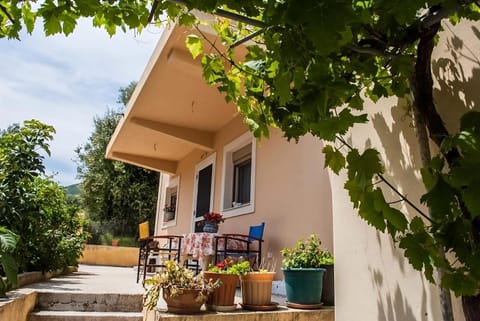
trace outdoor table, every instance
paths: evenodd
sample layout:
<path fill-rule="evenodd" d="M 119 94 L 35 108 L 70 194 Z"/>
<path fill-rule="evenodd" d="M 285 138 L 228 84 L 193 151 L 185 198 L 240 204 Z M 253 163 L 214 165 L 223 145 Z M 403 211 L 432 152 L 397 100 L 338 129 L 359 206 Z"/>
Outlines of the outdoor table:
<path fill-rule="evenodd" d="M 190 233 L 183 234 L 183 237 L 181 245 L 180 258 L 182 264 L 188 259 L 194 259 L 199 260 L 199 264 L 204 272 L 208 269 L 209 264 L 214 263 L 212 260 L 215 254 L 215 248 L 216 236 L 220 236 L 223 234 L 200 232 Z M 229 248 L 242 249 L 246 249 L 246 242 L 244 242 L 233 240 L 228 240 Z M 219 250 L 223 249 L 224 245 L 224 240 L 219 238 Z"/>

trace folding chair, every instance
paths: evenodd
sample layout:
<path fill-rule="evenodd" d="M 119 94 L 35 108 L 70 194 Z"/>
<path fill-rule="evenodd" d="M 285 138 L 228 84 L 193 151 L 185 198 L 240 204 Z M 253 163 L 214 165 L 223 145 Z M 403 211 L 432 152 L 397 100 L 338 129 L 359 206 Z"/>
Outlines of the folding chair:
<path fill-rule="evenodd" d="M 147 272 L 155 272 L 157 268 L 165 268 L 164 260 L 174 260 L 178 262 L 180 261 L 180 253 L 182 236 L 176 235 L 167 235 L 149 236 L 149 228 L 148 221 L 145 222 L 139 224 L 139 252 L 137 272 L 137 283 L 139 282 L 141 273 L 143 273 L 143 282 L 145 280 Z"/>
<path fill-rule="evenodd" d="M 215 264 L 228 257 L 236 257 L 243 256 L 250 261 L 252 266 L 257 267 L 262 261 L 262 251 L 263 235 L 265 223 L 264 222 L 259 225 L 254 226 L 250 226 L 248 235 L 240 234 L 224 234 L 216 237 L 215 242 Z"/>

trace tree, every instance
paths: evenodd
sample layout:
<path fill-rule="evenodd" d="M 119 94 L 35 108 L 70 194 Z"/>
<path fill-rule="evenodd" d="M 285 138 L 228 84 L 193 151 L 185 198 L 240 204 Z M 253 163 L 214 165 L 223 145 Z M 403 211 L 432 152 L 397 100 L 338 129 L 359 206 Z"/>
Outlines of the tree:
<path fill-rule="evenodd" d="M 108 109 L 104 116 L 94 118 L 94 130 L 85 145 L 76 149 L 78 157 L 78 176 L 82 180 L 81 184 L 82 188 L 81 201 L 83 207 L 87 212 L 90 218 L 101 223 L 101 229 L 119 236 L 130 236 L 134 237 L 138 235 L 138 224 L 143 221 L 149 220 L 153 228 L 155 217 L 159 174 L 139 167 L 105 159 L 105 150 L 122 114 L 120 110 Z M 136 83 L 132 82 L 126 87 L 120 88 L 118 101 L 125 106 L 134 90 Z"/>
<path fill-rule="evenodd" d="M 76 265 L 77 258 L 81 255 L 82 247 L 87 235 L 81 232 L 82 222 L 78 215 L 78 207 L 68 201 L 64 191 L 60 186 L 45 175 L 45 168 L 43 164 L 44 154 L 50 155 L 49 143 L 53 137 L 54 128 L 35 120 L 24 121 L 23 127 L 16 123 L 0 133 L 0 224 L 19 236 L 16 246 L 15 260 L 18 264 L 20 271 L 49 271 L 64 268 L 70 265 Z"/>
<path fill-rule="evenodd" d="M 195 19 L 189 10 L 197 9 L 237 20 L 234 26 L 227 20 L 221 20 L 214 28 L 223 41 L 223 48 L 210 44 L 217 54 L 203 55 L 202 40 L 196 36 L 189 37 L 187 44 L 194 56 L 202 55 L 205 80 L 225 93 L 227 100 L 235 102 L 256 137 L 267 136 L 269 126 L 280 126 L 288 139 L 295 139 L 309 132 L 330 144 L 325 147 L 326 164 L 336 173 L 344 169 L 349 173 L 345 187 L 361 217 L 378 230 L 388 232 L 402 249 L 414 268 L 423 271 L 428 280 L 434 282 L 433 271 L 437 268 L 441 273 L 440 286 L 464 297 L 464 309 L 468 320 L 472 320 L 472 309 L 480 307 L 480 205 L 477 200 L 480 186 L 478 175 L 471 175 L 479 165 L 479 113 L 471 112 L 462 117 L 460 133 L 449 133 L 436 108 L 432 91 L 431 55 L 442 20 L 448 19 L 455 24 L 461 19 L 479 20 L 479 6 L 474 0 L 402 1 L 370 0 L 360 1 L 310 0 L 274 1 L 189 0 L 185 1 L 157 1 L 136 3 L 135 10 L 126 10 L 122 1 L 110 6 L 101 2 L 95 3 L 95 11 L 89 11 L 71 2 L 61 6 L 44 6 L 37 14 L 55 25 L 45 24 L 46 34 L 71 31 L 65 17 L 94 16 L 94 24 L 104 26 L 111 35 L 117 26 L 144 27 L 148 21 L 158 21 L 163 12 L 182 23 L 195 28 Z M 418 210 L 418 217 L 411 219 L 387 202 L 376 180 L 389 184 L 382 175 L 383 169 L 378 152 L 374 149 L 359 150 L 348 144 L 342 137 L 353 125 L 369 121 L 362 111 L 365 97 L 374 101 L 387 96 L 410 97 L 424 167 L 421 172 L 427 190 L 421 201 L 429 207 L 429 214 Z M 249 41 L 246 56 L 240 61 L 234 56 L 235 46 Z M 28 14 L 12 16 L 9 32 L 23 18 L 28 29 Z M 438 146 L 440 152 L 432 157 L 428 144 L 428 138 Z M 412 204 L 402 194 L 402 201 Z M 446 259 L 445 253 L 454 259 Z"/>

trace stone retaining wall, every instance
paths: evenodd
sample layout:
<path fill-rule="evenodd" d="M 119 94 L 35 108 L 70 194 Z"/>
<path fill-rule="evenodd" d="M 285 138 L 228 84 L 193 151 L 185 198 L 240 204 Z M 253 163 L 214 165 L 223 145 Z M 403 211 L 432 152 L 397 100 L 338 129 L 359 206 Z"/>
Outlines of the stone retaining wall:
<path fill-rule="evenodd" d="M 83 251 L 82 257 L 79 258 L 78 262 L 79 264 L 100 265 L 112 266 L 129 267 L 137 266 L 138 262 L 138 253 L 139 249 L 135 247 L 108 246 L 98 245 L 93 245 L 87 244 Z"/>

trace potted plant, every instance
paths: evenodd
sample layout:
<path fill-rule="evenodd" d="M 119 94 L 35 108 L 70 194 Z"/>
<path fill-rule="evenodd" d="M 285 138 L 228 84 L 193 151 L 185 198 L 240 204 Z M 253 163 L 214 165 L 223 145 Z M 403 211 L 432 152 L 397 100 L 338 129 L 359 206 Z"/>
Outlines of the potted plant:
<path fill-rule="evenodd" d="M 335 298 L 334 289 L 334 260 L 333 256 L 329 252 L 325 250 L 324 252 L 325 256 L 324 262 L 321 267 L 326 269 L 323 280 L 322 298 L 321 300 L 324 305 L 329 306 L 334 306 L 334 296 Z"/>
<path fill-rule="evenodd" d="M 203 230 L 205 232 L 211 233 L 215 233 L 218 232 L 218 227 L 219 223 L 224 222 L 224 220 L 222 216 L 222 214 L 214 212 L 208 212 L 203 215 L 204 219 L 204 223 Z"/>
<path fill-rule="evenodd" d="M 164 212 L 164 222 L 167 222 L 173 220 L 175 217 L 176 208 L 173 204 L 172 206 L 168 205 L 166 206 L 165 206 L 163 210 Z"/>
<path fill-rule="evenodd" d="M 204 274 L 204 278 L 216 282 L 218 281 L 222 284 L 210 294 L 206 304 L 207 310 L 226 312 L 236 310 L 236 305 L 234 302 L 236 289 L 239 279 L 239 275 L 246 273 L 245 264 L 249 266 L 248 262 L 244 263 L 238 263 L 232 258 L 227 258 L 211 267 Z"/>
<path fill-rule="evenodd" d="M 242 298 L 242 307 L 247 310 L 276 310 L 278 303 L 271 302 L 272 284 L 275 274 L 273 266 L 268 268 L 262 264 L 258 270 L 254 271 L 252 269 L 249 261 L 243 261 L 240 268 L 242 272 L 240 275 L 240 279 Z"/>
<path fill-rule="evenodd" d="M 195 276 L 193 271 L 186 268 L 173 261 L 165 261 L 166 267 L 162 273 L 156 273 L 152 278 L 145 281 L 145 286 L 146 290 L 145 297 L 145 306 L 150 310 L 156 308 L 160 294 L 160 290 L 162 290 L 162 296 L 167 304 L 167 312 L 182 314 L 192 314 L 201 312 L 201 307 L 206 301 L 209 293 L 219 286 L 219 282 L 215 282 L 204 279 L 202 275 Z"/>
<path fill-rule="evenodd" d="M 321 241 L 318 235 L 312 233 L 307 240 L 300 239 L 293 248 L 286 247 L 280 251 L 283 257 L 282 270 L 284 274 L 287 297 L 287 307 L 311 309 L 318 308 L 322 305 L 321 296 L 322 298 L 323 279 L 326 269 L 321 267 L 322 265 L 333 262 L 333 256 L 327 251 L 321 249 Z"/>

